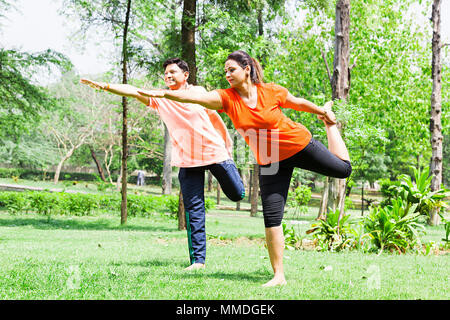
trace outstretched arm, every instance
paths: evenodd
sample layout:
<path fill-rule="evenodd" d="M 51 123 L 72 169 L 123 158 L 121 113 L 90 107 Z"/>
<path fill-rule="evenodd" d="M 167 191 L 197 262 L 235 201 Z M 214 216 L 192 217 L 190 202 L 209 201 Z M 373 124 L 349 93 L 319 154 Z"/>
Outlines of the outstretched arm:
<path fill-rule="evenodd" d="M 319 119 L 323 120 L 330 124 L 336 124 L 336 118 L 334 114 L 331 110 L 331 107 L 334 101 L 330 101 L 325 104 L 324 107 L 320 107 L 309 101 L 305 99 L 296 97 L 289 93 L 288 94 L 285 106 L 286 108 L 290 108 L 299 111 L 313 113 L 318 115 Z"/>
<path fill-rule="evenodd" d="M 199 92 L 195 90 L 190 89 L 186 90 L 144 90 L 138 89 L 138 93 L 146 97 L 161 98 L 165 98 L 176 101 L 186 103 L 190 103 L 199 104 L 206 108 L 214 110 L 218 110 L 222 109 L 222 101 L 218 92 L 217 91 L 203 92 Z"/>
<path fill-rule="evenodd" d="M 90 86 L 94 88 L 106 91 L 122 96 L 130 97 L 135 98 L 146 105 L 150 104 L 149 103 L 149 98 L 141 95 L 138 92 L 139 88 L 137 88 L 131 85 L 125 84 L 111 84 L 103 82 L 98 82 L 83 78 L 80 79 L 80 83 Z"/>

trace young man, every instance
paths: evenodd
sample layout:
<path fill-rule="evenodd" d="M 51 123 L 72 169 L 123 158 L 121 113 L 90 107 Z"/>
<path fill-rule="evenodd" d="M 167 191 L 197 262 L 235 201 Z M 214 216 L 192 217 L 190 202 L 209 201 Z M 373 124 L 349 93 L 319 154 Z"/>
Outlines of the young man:
<path fill-rule="evenodd" d="M 172 144 L 172 153 L 171 164 L 180 168 L 178 177 L 183 195 L 187 226 L 188 245 L 191 265 L 186 269 L 191 270 L 205 267 L 206 249 L 205 216 L 204 183 L 205 170 L 210 170 L 220 184 L 223 191 L 232 201 L 241 201 L 245 195 L 245 188 L 232 158 L 232 143 L 225 125 L 219 115 L 214 111 L 206 109 L 199 105 L 181 103 L 162 98 L 151 98 L 143 96 L 138 93 L 139 88 L 130 85 L 96 82 L 86 79 L 81 79 L 81 83 L 119 95 L 135 98 L 156 111 L 166 125 L 170 135 Z M 193 86 L 188 84 L 189 70 L 186 62 L 178 58 L 173 58 L 164 62 L 163 67 L 165 71 L 164 78 L 166 84 L 170 90 L 180 90 L 200 93 L 207 92 L 202 86 Z"/>

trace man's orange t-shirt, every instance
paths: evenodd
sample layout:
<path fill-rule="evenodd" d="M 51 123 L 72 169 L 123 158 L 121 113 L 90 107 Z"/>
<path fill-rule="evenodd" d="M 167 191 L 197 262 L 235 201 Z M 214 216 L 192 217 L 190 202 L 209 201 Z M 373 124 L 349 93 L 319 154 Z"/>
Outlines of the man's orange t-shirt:
<path fill-rule="evenodd" d="M 256 85 L 258 94 L 256 107 L 253 109 L 246 105 L 235 89 L 231 88 L 227 89 L 220 89 L 216 90 L 219 94 L 222 100 L 223 109 L 218 112 L 224 112 L 229 116 L 238 132 L 241 134 L 251 149 L 257 161 L 260 165 L 264 165 L 280 161 L 288 158 L 300 151 L 310 142 L 312 136 L 308 129 L 301 124 L 295 122 L 283 114 L 280 108 L 285 106 L 288 90 L 281 86 L 271 83 L 261 83 Z"/>

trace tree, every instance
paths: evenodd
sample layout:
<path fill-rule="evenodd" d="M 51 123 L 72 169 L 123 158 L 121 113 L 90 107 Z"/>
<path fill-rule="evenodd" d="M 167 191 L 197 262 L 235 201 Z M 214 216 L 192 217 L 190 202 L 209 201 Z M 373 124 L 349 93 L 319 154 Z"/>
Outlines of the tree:
<path fill-rule="evenodd" d="M 43 113 L 44 120 L 43 127 L 47 128 L 48 134 L 55 140 L 60 156 L 57 165 L 54 177 L 54 184 L 58 182 L 61 169 L 63 165 L 73 154 L 78 149 L 85 144 L 91 144 L 95 129 L 100 126 L 102 117 L 105 113 L 105 109 L 109 107 L 108 95 L 98 95 L 94 90 L 78 85 L 78 78 L 71 74 L 67 74 L 57 84 L 50 87 L 50 91 L 55 98 L 59 101 L 59 105 L 54 110 Z"/>
<path fill-rule="evenodd" d="M 434 0 L 432 7 L 432 18 L 431 18 L 433 27 L 432 50 L 432 70 L 431 74 L 433 85 L 432 83 L 431 106 L 430 123 L 431 145 L 432 153 L 430 167 L 430 172 L 432 176 L 431 187 L 432 192 L 439 190 L 441 187 L 443 170 L 442 166 L 443 152 L 443 140 L 441 119 L 442 107 L 441 100 L 442 102 L 441 91 L 442 87 L 441 40 L 440 30 L 441 22 L 441 0 Z M 430 218 L 429 223 L 432 225 L 438 225 L 440 216 L 435 208 L 430 214 Z"/>
<path fill-rule="evenodd" d="M 26 144 L 24 137 L 30 137 L 30 133 L 39 129 L 42 111 L 54 109 L 57 104 L 45 88 L 36 83 L 35 75 L 44 72 L 46 68 L 50 72 L 52 66 L 58 68 L 61 72 L 66 72 L 72 68 L 71 62 L 63 55 L 50 49 L 43 52 L 29 53 L 4 48 L 0 48 L 0 94 L 2 98 L 0 100 L 0 133 L 0 155 L 3 154 L 5 160 L 17 165 L 24 164 L 31 164 L 44 165 L 47 161 L 42 162 L 37 159 L 35 154 L 27 152 L 23 149 L 23 144 Z M 32 148 L 35 143 L 32 143 L 28 145 Z"/>
<path fill-rule="evenodd" d="M 127 170 L 128 148 L 128 134 L 127 111 L 128 113 L 127 97 L 123 96 L 122 99 L 122 164 L 121 173 L 122 171 L 122 186 L 121 191 L 122 195 L 121 210 L 121 225 L 125 224 L 127 221 Z M 128 56 L 127 39 L 129 28 L 129 23 L 131 7 L 131 0 L 127 0 L 127 6 L 125 16 L 125 20 L 123 28 L 122 49 L 122 83 L 127 85 L 128 67 Z"/>
<path fill-rule="evenodd" d="M 347 101 L 350 88 L 350 43 L 349 39 L 350 31 L 350 0 L 338 0 L 336 4 L 335 29 L 334 55 L 333 70 L 331 81 L 332 91 L 332 100 L 338 100 Z M 334 212 L 338 207 L 341 217 L 344 212 L 345 193 L 346 179 L 328 178 L 327 182 L 328 188 L 324 188 L 322 198 L 322 202 L 319 213 L 319 217 L 324 214 L 323 210 L 330 208 Z M 342 126 L 338 122 L 338 127 L 342 132 Z"/>

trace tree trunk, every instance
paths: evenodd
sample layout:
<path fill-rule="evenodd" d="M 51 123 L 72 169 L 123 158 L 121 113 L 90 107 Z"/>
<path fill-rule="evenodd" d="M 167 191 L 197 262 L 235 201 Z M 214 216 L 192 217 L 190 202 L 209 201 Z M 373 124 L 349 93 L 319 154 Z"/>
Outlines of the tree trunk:
<path fill-rule="evenodd" d="M 362 180 L 361 196 L 361 216 L 365 215 L 364 214 L 364 180 Z"/>
<path fill-rule="evenodd" d="M 208 169 L 207 180 L 207 191 L 210 192 L 212 191 L 213 185 L 213 178 L 212 180 L 213 176 L 212 174 Z"/>
<path fill-rule="evenodd" d="M 56 168 L 54 178 L 54 184 L 57 184 L 59 180 L 59 178 L 63 163 L 68 159 L 70 158 L 70 157 L 73 153 L 74 149 L 73 148 L 69 150 L 65 156 L 61 159 Z"/>
<path fill-rule="evenodd" d="M 240 207 L 241 201 L 237 201 L 236 204 L 236 211 L 240 211 Z M 242 179 L 241 169 L 238 169 L 239 174 L 241 177 Z"/>
<path fill-rule="evenodd" d="M 95 152 L 92 146 L 93 145 L 89 145 L 90 152 L 93 159 L 96 165 L 97 169 L 99 173 L 100 179 L 101 177 L 102 181 L 106 182 L 106 179 L 102 168 L 100 163 L 97 158 L 95 154 Z"/>
<path fill-rule="evenodd" d="M 219 183 L 217 180 L 217 190 L 216 201 L 217 205 L 220 205 L 220 200 L 221 188 Z"/>
<path fill-rule="evenodd" d="M 183 199 L 181 188 L 180 187 L 179 196 L 178 215 L 178 230 L 186 230 L 186 218 Z"/>
<path fill-rule="evenodd" d="M 128 147 L 127 130 L 128 132 L 127 119 L 127 99 L 124 95 L 122 98 L 122 187 L 121 192 L 122 196 L 121 209 L 121 225 L 126 224 L 127 220 L 127 167 Z M 127 48 L 127 37 L 129 24 L 129 20 L 131 8 L 131 0 L 128 0 L 127 4 L 127 8 L 123 33 L 122 64 L 122 77 L 123 75 L 122 83 L 127 85 L 127 63 L 128 59 Z"/>
<path fill-rule="evenodd" d="M 163 124 L 164 128 L 164 155 L 163 166 L 162 189 L 162 193 L 165 194 L 171 194 L 172 188 L 172 178 L 171 155 L 171 145 L 170 136 L 167 128 L 165 124 Z"/>
<path fill-rule="evenodd" d="M 432 86 L 431 105 L 430 128 L 432 154 L 430 168 L 430 173 L 432 176 L 431 187 L 431 191 L 436 191 L 440 189 L 442 181 L 442 176 L 443 166 L 442 162 L 443 156 L 443 140 L 441 118 L 442 105 L 441 88 L 442 73 L 441 50 L 441 37 L 440 33 L 441 17 L 441 0 L 434 0 L 432 8 L 432 23 L 433 27 L 432 50 Z M 429 224 L 434 225 L 438 225 L 440 222 L 440 218 L 436 209 L 432 209 L 430 215 Z"/>
<path fill-rule="evenodd" d="M 350 58 L 350 46 L 349 39 L 350 17 L 350 0 L 338 0 L 336 4 L 335 31 L 335 46 L 332 81 L 331 80 L 332 90 L 332 100 L 342 100 L 345 102 L 347 99 L 350 87 Z M 340 211 L 339 221 L 344 213 L 346 179 L 342 179 L 330 178 L 329 184 L 331 188 L 332 192 L 328 199 L 327 207 L 331 207 L 334 212 L 337 207 Z M 342 126 L 338 122 L 338 129 L 342 131 Z"/>
<path fill-rule="evenodd" d="M 252 189 L 253 173 L 253 169 L 252 171 L 249 167 L 249 172 L 248 189 L 248 202 L 251 203 L 252 195 Z"/>
<path fill-rule="evenodd" d="M 251 209 L 250 216 L 254 217 L 255 216 L 257 215 L 258 207 L 259 185 L 259 165 L 257 164 L 253 164 L 252 185 L 251 205 Z"/>
<path fill-rule="evenodd" d="M 196 14 L 196 0 L 183 0 L 183 9 L 181 25 L 181 37 L 182 59 L 186 61 L 189 67 L 189 71 L 190 75 L 188 81 L 191 84 L 196 85 L 197 82 L 196 79 L 197 70 L 196 65 L 196 57 L 195 36 Z"/>
<path fill-rule="evenodd" d="M 319 213 L 316 219 L 317 220 L 326 220 L 327 208 L 328 203 L 329 187 L 329 177 L 325 177 L 324 189 L 323 190 L 320 205 L 319 209 Z"/>

